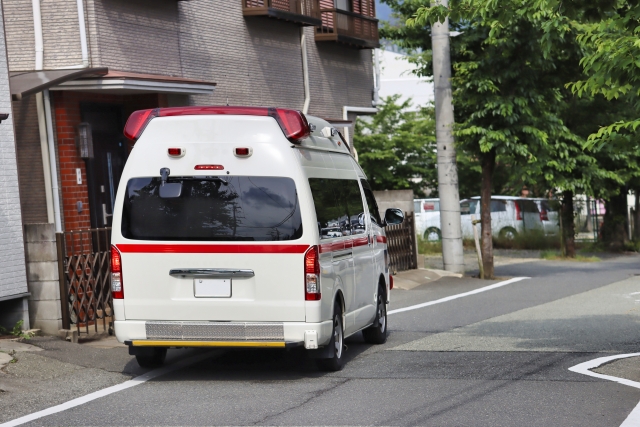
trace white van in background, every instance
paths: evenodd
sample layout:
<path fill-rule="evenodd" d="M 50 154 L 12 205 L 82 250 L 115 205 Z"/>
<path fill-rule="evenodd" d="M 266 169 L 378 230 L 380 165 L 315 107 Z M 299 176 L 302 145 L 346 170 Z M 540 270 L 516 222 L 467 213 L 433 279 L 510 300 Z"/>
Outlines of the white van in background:
<path fill-rule="evenodd" d="M 432 198 L 428 199 L 414 199 L 414 210 L 416 230 L 416 234 L 423 237 L 426 241 L 438 241 L 441 239 L 440 226 L 440 203 L 438 198 Z"/>
<path fill-rule="evenodd" d="M 517 235 L 525 231 L 536 230 L 546 230 L 543 224 L 544 217 L 538 207 L 538 201 L 534 199 L 529 199 L 510 196 L 491 196 L 491 216 L 492 232 L 495 238 L 512 239 Z M 441 239 L 439 204 L 439 199 L 415 199 L 414 204 L 417 234 L 429 241 L 436 241 Z M 461 226 L 463 239 L 473 239 L 473 232 L 471 216 L 475 215 L 476 219 L 480 220 L 480 196 L 460 201 L 461 211 Z"/>
<path fill-rule="evenodd" d="M 112 233 L 112 289 L 117 340 L 126 344 L 141 366 L 161 365 L 169 347 L 275 347 L 304 346 L 317 358 L 320 369 L 339 370 L 343 364 L 344 338 L 361 331 L 368 343 L 386 342 L 389 291 L 392 287 L 384 226 L 403 222 L 402 210 L 389 209 L 382 218 L 364 173 L 350 154 L 349 146 L 329 123 L 294 110 L 250 107 L 178 107 L 133 112 L 126 125 L 125 135 L 136 142 L 125 167 L 117 194 Z"/>
<path fill-rule="evenodd" d="M 559 222 L 560 201 L 541 198 L 536 198 L 535 201 L 537 203 L 545 235 L 549 236 L 558 235 L 560 229 Z"/>

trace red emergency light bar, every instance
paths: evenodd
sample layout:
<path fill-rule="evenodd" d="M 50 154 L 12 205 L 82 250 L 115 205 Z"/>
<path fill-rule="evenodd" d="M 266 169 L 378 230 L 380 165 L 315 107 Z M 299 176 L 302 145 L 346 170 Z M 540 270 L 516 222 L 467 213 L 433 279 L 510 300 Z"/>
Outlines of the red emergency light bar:
<path fill-rule="evenodd" d="M 277 108 L 259 107 L 203 106 L 196 106 L 192 107 L 182 107 L 160 108 L 136 111 L 131 114 L 124 128 L 124 135 L 135 142 L 139 138 L 146 127 L 151 120 L 156 117 L 182 116 L 189 115 L 241 115 L 264 116 L 273 117 L 278 123 L 284 134 L 291 142 L 299 144 L 301 139 L 308 137 L 311 132 L 308 122 L 304 114 L 297 110 Z"/>

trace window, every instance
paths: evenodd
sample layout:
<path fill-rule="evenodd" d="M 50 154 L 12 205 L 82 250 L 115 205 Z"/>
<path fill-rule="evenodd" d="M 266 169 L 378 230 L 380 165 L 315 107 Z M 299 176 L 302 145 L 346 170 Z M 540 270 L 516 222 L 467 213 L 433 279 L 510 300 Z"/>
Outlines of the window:
<path fill-rule="evenodd" d="M 302 224 L 298 198 L 294 181 L 290 178 L 272 177 L 225 176 L 221 177 L 169 177 L 168 183 L 183 183 L 180 197 L 162 199 L 159 194 L 160 177 L 134 178 L 127 183 L 122 222 L 122 235 L 128 239 L 182 241 L 278 241 L 299 239 L 302 234 Z"/>
<path fill-rule="evenodd" d="M 476 207 L 479 202 L 480 201 L 474 200 L 468 200 L 470 201 L 465 201 L 461 202 L 460 207 L 461 211 L 461 215 L 465 215 L 476 214 Z"/>
<path fill-rule="evenodd" d="M 515 203 L 520 203 L 520 207 L 523 212 L 532 213 L 539 213 L 538 207 L 534 200 L 520 200 Z"/>
<path fill-rule="evenodd" d="M 506 201 L 504 200 L 491 200 L 491 212 L 506 212 Z"/>
<path fill-rule="evenodd" d="M 421 202 L 419 201 L 414 201 L 414 213 L 421 213 Z"/>
<path fill-rule="evenodd" d="M 366 180 L 362 179 L 361 182 L 364 192 L 364 193 L 371 219 L 376 225 L 382 226 L 382 222 L 376 200 L 370 186 Z M 417 211 L 415 212 L 419 212 L 419 205 Z"/>
<path fill-rule="evenodd" d="M 309 183 L 313 197 L 318 224 L 318 231 L 321 239 L 331 238 L 356 234 L 363 234 L 366 228 L 361 222 L 364 210 L 359 186 L 357 180 L 346 180 L 315 178 L 310 178 Z"/>

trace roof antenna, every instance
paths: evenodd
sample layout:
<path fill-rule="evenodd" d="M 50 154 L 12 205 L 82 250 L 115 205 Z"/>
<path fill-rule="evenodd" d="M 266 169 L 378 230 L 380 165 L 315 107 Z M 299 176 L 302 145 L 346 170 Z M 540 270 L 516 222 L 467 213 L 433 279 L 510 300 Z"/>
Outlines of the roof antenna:
<path fill-rule="evenodd" d="M 226 106 L 229 106 L 229 99 L 227 96 L 227 99 Z"/>

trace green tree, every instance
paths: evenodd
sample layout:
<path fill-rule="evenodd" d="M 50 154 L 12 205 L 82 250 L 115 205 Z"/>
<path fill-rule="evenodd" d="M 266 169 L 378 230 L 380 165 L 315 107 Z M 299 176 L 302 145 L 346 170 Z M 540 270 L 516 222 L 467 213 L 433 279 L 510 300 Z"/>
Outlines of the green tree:
<path fill-rule="evenodd" d="M 412 189 L 416 197 L 424 196 L 426 188 L 432 191 L 429 195 L 437 194 L 437 181 L 435 143 L 435 118 L 433 106 L 429 106 L 416 111 L 410 111 L 411 101 L 398 103 L 399 95 L 384 98 L 379 106 L 379 112 L 368 120 L 358 119 L 355 126 L 354 145 L 357 151 L 359 162 L 368 177 L 370 184 L 374 190 L 389 190 Z"/>

